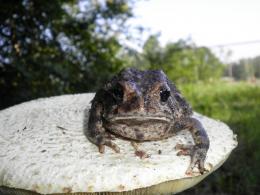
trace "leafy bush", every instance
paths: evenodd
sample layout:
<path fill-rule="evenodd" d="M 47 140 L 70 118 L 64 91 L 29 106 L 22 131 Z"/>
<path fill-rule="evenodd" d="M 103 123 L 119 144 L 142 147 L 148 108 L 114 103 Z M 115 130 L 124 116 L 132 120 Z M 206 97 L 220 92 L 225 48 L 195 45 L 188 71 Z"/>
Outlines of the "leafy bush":
<path fill-rule="evenodd" d="M 180 86 L 183 93 L 192 105 L 194 110 L 213 118 L 218 119 L 228 124 L 230 127 L 238 137 L 238 146 L 221 168 L 210 176 L 199 185 L 183 193 L 184 194 L 247 194 L 257 194 L 260 190 L 259 182 L 260 172 L 259 166 L 260 164 L 260 131 L 259 127 L 260 111 L 260 87 L 258 86 L 245 83 L 229 83 L 220 82 L 216 83 L 211 83 L 189 84 Z"/>

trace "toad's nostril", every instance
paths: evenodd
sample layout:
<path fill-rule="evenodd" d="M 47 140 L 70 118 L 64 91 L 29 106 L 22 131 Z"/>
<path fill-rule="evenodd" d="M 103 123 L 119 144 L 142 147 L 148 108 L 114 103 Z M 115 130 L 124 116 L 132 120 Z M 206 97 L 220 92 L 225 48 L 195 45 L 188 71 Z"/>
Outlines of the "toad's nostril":
<path fill-rule="evenodd" d="M 151 113 L 149 114 L 154 113 L 152 114 L 156 113 L 156 109 L 153 107 L 150 107 L 147 109 L 148 113 Z"/>

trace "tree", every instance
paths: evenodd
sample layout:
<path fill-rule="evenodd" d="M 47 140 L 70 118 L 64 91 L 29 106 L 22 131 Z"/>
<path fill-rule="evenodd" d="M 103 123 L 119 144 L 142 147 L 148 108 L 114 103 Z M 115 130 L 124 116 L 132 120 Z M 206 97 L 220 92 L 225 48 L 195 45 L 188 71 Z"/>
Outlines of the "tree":
<path fill-rule="evenodd" d="M 143 54 L 142 52 L 143 60 L 143 66 L 148 68 L 148 67 L 152 69 L 162 69 L 163 63 L 164 53 L 163 49 L 160 45 L 158 38 L 159 35 L 151 35 L 146 41 L 143 47 Z"/>
<path fill-rule="evenodd" d="M 140 61 L 139 66 L 152 69 L 163 69 L 167 73 L 170 78 L 176 82 L 192 82 L 201 80 L 204 81 L 221 77 L 223 72 L 223 65 L 220 61 L 208 48 L 204 47 L 197 47 L 194 43 L 184 40 L 180 40 L 174 43 L 168 43 L 165 47 L 161 47 L 158 40 L 158 36 L 153 35 L 148 38 L 143 47 L 143 52 L 136 56 L 137 61 Z"/>
<path fill-rule="evenodd" d="M 47 0 L 43 1 L 31 0 L 24 0 L 18 1 L 12 0 L 6 1 L 0 0 L 0 109 L 10 105 L 34 98 L 38 97 L 55 95 L 65 93 L 78 93 L 96 89 L 114 72 L 122 68 L 123 60 L 117 57 L 117 53 L 122 47 L 117 38 L 118 33 L 127 33 L 128 30 L 124 24 L 127 19 L 132 16 L 132 8 L 134 1 L 120 0 L 93 1 L 81 0 Z"/>
<path fill-rule="evenodd" d="M 260 78 L 260 56 L 258 56 L 252 59 L 252 63 L 254 70 L 254 75 L 256 78 Z"/>
<path fill-rule="evenodd" d="M 255 62 L 254 59 L 241 59 L 238 63 L 234 63 L 232 67 L 232 73 L 233 77 L 237 80 L 246 80 L 255 76 L 255 71 L 258 69 L 254 67 L 257 67 L 257 59 Z"/>
<path fill-rule="evenodd" d="M 197 66 L 198 66 L 197 71 L 197 75 L 198 80 L 202 80 L 206 81 L 212 79 L 220 78 L 223 74 L 224 66 L 216 56 L 211 52 L 209 48 L 205 47 L 200 47 L 195 49 L 195 52 L 198 59 Z"/>

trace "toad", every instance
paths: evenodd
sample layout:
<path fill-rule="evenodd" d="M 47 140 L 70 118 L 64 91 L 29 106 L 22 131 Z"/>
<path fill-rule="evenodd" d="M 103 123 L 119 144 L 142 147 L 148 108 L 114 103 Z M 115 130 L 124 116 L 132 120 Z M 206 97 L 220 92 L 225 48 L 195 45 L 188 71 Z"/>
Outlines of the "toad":
<path fill-rule="evenodd" d="M 116 75 L 101 88 L 97 92 L 92 102 L 89 118 L 88 127 L 86 134 L 89 140 L 93 143 L 98 146 L 100 154 L 105 152 L 105 146 L 111 147 L 115 152 L 120 152 L 120 148 L 113 142 L 113 134 L 138 142 L 159 140 L 174 136 L 178 132 L 185 129 L 189 130 L 194 140 L 195 145 L 189 145 L 177 144 L 176 147 L 179 151 L 176 155 L 187 155 L 191 157 L 190 165 L 187 169 L 186 174 L 192 174 L 196 165 L 202 175 L 205 172 L 204 163 L 209 146 L 209 140 L 206 132 L 199 120 L 192 117 L 192 109 L 175 85 L 170 81 L 162 70 L 148 70 L 142 71 L 131 67 L 120 72 Z"/>

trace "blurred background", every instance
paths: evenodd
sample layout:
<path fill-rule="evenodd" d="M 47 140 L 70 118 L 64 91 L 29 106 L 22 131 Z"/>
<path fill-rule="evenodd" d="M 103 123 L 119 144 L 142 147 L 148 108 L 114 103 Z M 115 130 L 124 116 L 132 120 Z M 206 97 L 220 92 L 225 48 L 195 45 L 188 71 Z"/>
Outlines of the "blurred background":
<path fill-rule="evenodd" d="M 184 95 L 192 105 L 193 109 L 203 114 L 222 121 L 228 124 L 238 136 L 239 146 L 222 167 L 198 185 L 182 193 L 185 194 L 260 194 L 260 128 L 260 29 L 259 25 L 260 13 L 260 1 L 246 0 L 214 0 L 210 1 L 202 0 L 193 1 L 189 0 L 140 0 L 46 0 L 42 1 L 32 0 L 0 0 L 0 110 L 19 103 L 37 98 L 65 94 L 94 92 L 108 80 L 113 74 L 126 67 L 136 67 L 140 69 L 163 69 L 171 80 L 175 82 Z"/>

